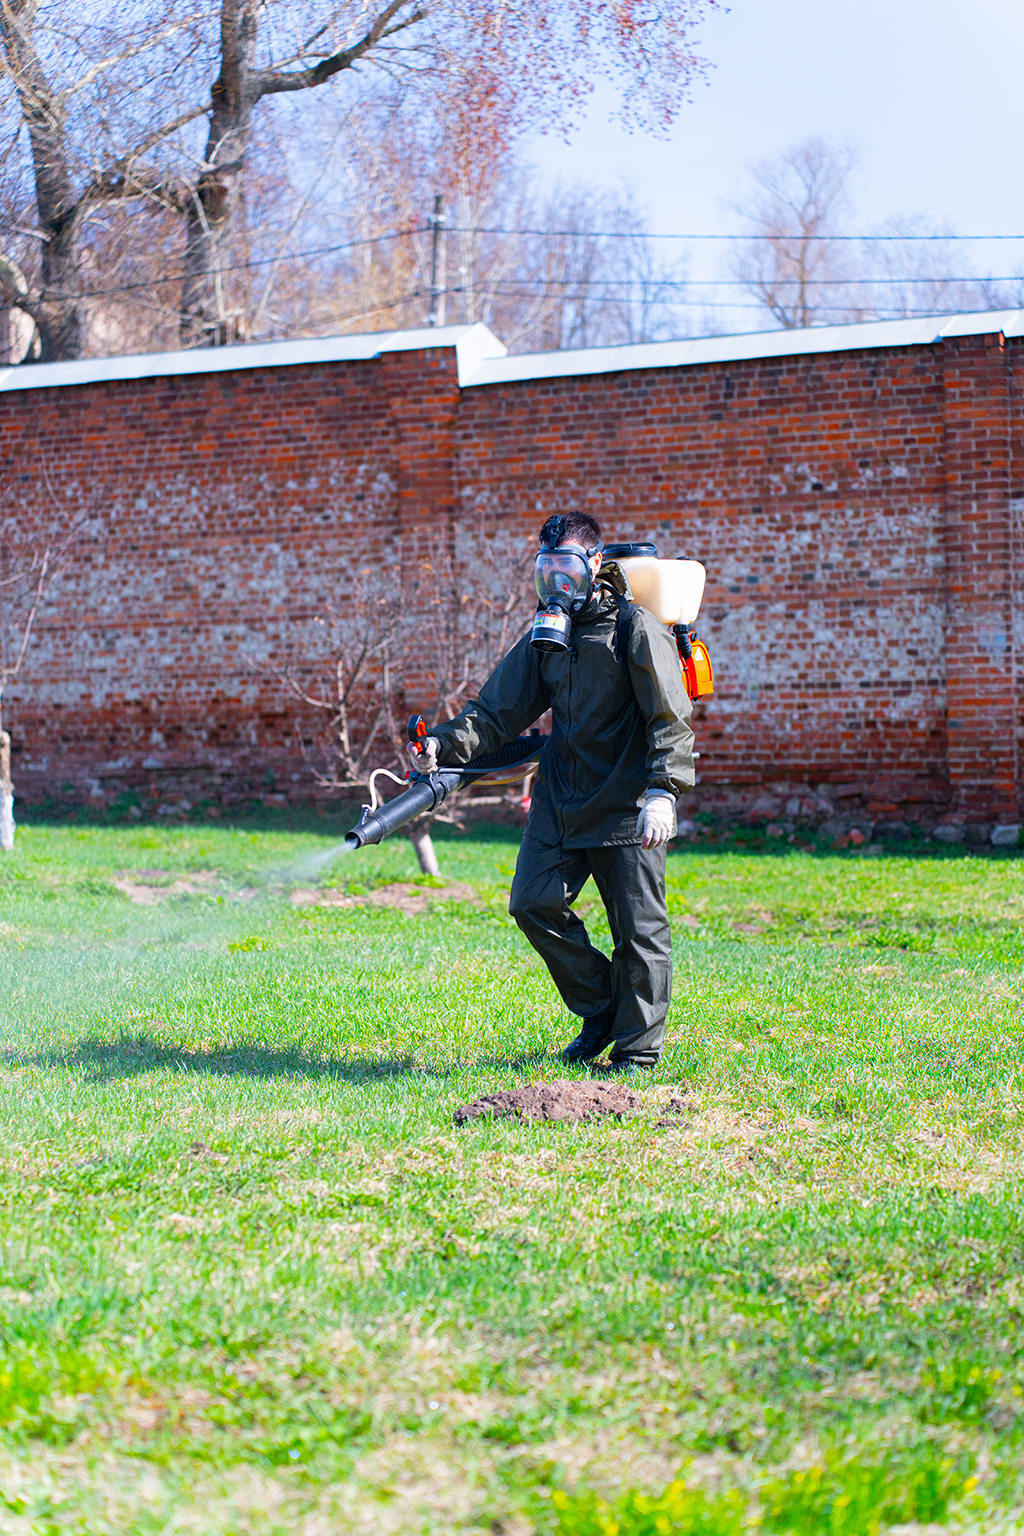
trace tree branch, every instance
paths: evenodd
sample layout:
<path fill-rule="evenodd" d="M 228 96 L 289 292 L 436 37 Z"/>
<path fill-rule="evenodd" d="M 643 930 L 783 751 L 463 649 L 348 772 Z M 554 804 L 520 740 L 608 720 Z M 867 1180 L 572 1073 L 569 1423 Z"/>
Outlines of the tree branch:
<path fill-rule="evenodd" d="M 74 520 L 69 520 L 67 530 L 55 543 L 49 542 L 41 553 L 33 549 L 27 565 L 14 572 L 14 582 L 25 587 L 29 605 L 22 627 L 21 641 L 15 660 L 10 663 L 0 662 L 0 694 L 17 679 L 29 645 L 37 615 L 53 584 L 65 572 L 72 551 L 88 520 L 84 515 Z M 3 542 L 10 559 L 18 564 L 18 552 L 5 535 Z M 54 497 L 45 469 L 44 478 L 49 494 Z M 9 578 L 3 585 L 12 584 Z"/>
<path fill-rule="evenodd" d="M 85 89 L 107 70 L 117 65 L 140 55 L 197 22 L 209 18 L 213 12 L 195 12 L 138 45 L 98 61 L 77 80 L 70 85 L 54 93 L 54 99 L 63 101 Z"/>
<path fill-rule="evenodd" d="M 39 577 L 32 595 L 30 608 L 24 625 L 21 643 L 16 659 L 13 663 L 0 669 L 4 687 L 17 679 L 30 640 L 35 618 L 46 591 L 50 553 L 48 549 L 44 554 L 41 564 Z"/>
<path fill-rule="evenodd" d="M 259 99 L 266 95 L 314 88 L 325 83 L 335 75 L 352 66 L 362 57 L 388 38 L 424 20 L 427 14 L 427 6 L 418 6 L 411 16 L 390 25 L 409 0 L 391 0 L 359 42 L 307 69 L 290 72 L 272 71 L 254 71 L 251 81 L 254 99 Z"/>
<path fill-rule="evenodd" d="M 130 151 L 96 174 L 80 196 L 81 205 L 98 201 L 109 201 L 125 197 L 152 194 L 169 199 L 173 184 L 153 174 L 134 170 L 134 163 L 158 144 L 182 127 L 209 112 L 211 106 L 203 104 L 191 108 L 160 128 L 152 132 Z M 185 205 L 175 192 L 172 205 L 179 208 Z"/>

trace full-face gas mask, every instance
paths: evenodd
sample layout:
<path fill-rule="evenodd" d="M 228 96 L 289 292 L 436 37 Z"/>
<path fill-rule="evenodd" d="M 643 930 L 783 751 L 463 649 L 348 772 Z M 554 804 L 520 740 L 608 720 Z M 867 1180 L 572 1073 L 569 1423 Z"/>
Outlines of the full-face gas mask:
<path fill-rule="evenodd" d="M 593 588 L 593 576 L 589 560 L 599 551 L 600 545 L 588 550 L 578 543 L 566 542 L 555 547 L 545 546 L 538 553 L 535 566 L 535 584 L 541 607 L 534 621 L 531 636 L 531 645 L 542 652 L 556 652 L 568 649 L 572 615 L 581 611 L 590 599 Z"/>

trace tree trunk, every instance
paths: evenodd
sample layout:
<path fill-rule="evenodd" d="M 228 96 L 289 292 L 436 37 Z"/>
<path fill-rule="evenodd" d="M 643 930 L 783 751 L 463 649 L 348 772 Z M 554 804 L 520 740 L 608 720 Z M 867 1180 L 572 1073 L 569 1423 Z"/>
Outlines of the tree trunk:
<path fill-rule="evenodd" d="M 415 821 L 409 825 L 408 835 L 416 853 L 420 869 L 423 874 L 436 878 L 440 875 L 438 860 L 430 833 L 430 824 L 426 821 Z"/>
<path fill-rule="evenodd" d="M 13 814 L 13 785 L 11 777 L 10 736 L 6 731 L 0 729 L 0 850 L 7 852 L 14 850 L 15 826 Z"/>
<path fill-rule="evenodd" d="M 41 362 L 79 358 L 85 341 L 84 309 L 78 294 L 77 239 L 83 208 L 75 196 L 67 155 L 65 110 L 59 95 L 51 89 L 31 34 L 36 7 L 32 0 L 5 0 L 0 7 L 0 33 L 5 61 L 13 78 L 29 138 L 33 162 L 41 253 L 42 283 L 40 297 L 29 310 L 39 329 Z"/>
<path fill-rule="evenodd" d="M 236 321 L 227 302 L 223 281 L 241 190 L 252 112 L 259 95 L 253 73 L 260 7 L 256 0 L 221 0 L 221 69 L 212 91 L 212 110 L 203 168 L 188 209 L 180 330 L 183 347 L 225 345 L 238 338 Z"/>
<path fill-rule="evenodd" d="M 50 237 L 42 245 L 42 291 L 39 302 L 37 320 L 40 342 L 39 361 L 44 362 L 76 359 L 81 356 L 85 344 L 86 330 L 82 304 L 76 296 L 78 287 L 77 242 L 79 210 L 74 208 L 67 217 L 49 222 Z"/>

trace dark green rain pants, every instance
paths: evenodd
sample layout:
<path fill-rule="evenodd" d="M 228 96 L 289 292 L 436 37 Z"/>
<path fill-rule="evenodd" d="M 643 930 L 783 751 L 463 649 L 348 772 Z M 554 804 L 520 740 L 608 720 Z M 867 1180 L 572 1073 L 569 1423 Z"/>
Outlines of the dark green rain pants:
<path fill-rule="evenodd" d="M 566 850 L 561 844 L 548 845 L 526 833 L 521 845 L 510 896 L 510 912 L 527 939 L 543 959 L 567 1008 L 586 1024 L 608 1021 L 612 1027 L 611 1060 L 654 1064 L 661 1054 L 671 993 L 671 941 L 665 901 L 666 847 L 645 850 L 637 843 Z M 591 874 L 606 908 L 614 946 L 611 960 L 592 945 L 582 920 L 570 909 Z"/>

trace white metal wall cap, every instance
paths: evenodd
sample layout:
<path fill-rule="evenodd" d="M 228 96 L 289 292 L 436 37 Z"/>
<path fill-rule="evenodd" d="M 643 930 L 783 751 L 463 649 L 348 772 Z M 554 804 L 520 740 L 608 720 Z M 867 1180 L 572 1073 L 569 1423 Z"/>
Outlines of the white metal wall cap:
<path fill-rule="evenodd" d="M 508 356 L 484 361 L 468 381 L 470 388 L 483 385 L 656 368 L 694 366 L 704 364 L 845 351 L 930 344 L 949 336 L 997 333 L 1012 337 L 1024 335 L 1024 309 L 1011 309 L 935 317 L 789 329 L 702 338 Z"/>
<path fill-rule="evenodd" d="M 444 348 L 455 349 L 460 387 L 478 371 L 485 359 L 501 358 L 508 350 L 485 325 L 479 324 L 423 328 L 288 341 L 248 344 L 43 364 L 17 365 L 0 370 L 0 390 L 24 390 L 112 381 L 286 367 L 315 363 L 369 360 L 391 352 Z"/>
<path fill-rule="evenodd" d="M 1001 333 L 1007 337 L 1024 336 L 1024 309 L 1009 309 L 915 319 L 861 323 L 509 356 L 503 343 L 482 323 L 231 346 L 43 364 L 21 365 L 0 369 L 0 391 L 18 391 L 113 381 L 276 368 L 328 362 L 367 361 L 392 352 L 451 348 L 455 350 L 459 385 L 463 388 L 532 380 L 846 351 L 933 344 L 944 337 Z"/>

